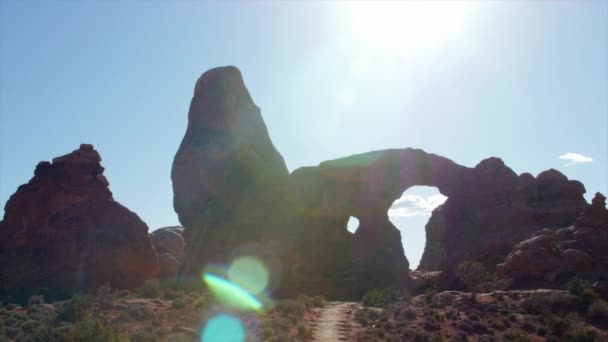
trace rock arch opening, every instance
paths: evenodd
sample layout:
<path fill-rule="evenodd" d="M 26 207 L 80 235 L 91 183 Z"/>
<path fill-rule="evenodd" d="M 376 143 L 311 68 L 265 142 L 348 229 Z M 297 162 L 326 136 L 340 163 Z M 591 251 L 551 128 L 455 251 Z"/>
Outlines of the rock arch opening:
<path fill-rule="evenodd" d="M 433 210 L 445 202 L 448 198 L 441 194 L 437 187 L 427 186 L 412 186 L 402 193 L 401 197 L 395 200 L 388 211 L 388 217 L 391 222 L 401 233 L 401 238 L 404 251 L 412 269 L 417 269 L 423 254 L 426 243 L 426 226 L 429 221 Z"/>
<path fill-rule="evenodd" d="M 347 229 L 350 233 L 354 234 L 357 230 L 359 227 L 359 221 L 356 217 L 350 216 L 347 222 Z"/>

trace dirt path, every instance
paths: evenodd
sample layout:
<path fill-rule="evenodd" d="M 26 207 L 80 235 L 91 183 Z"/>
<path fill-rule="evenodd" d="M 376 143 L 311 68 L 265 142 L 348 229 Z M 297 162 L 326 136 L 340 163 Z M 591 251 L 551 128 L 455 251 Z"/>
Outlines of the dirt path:
<path fill-rule="evenodd" d="M 352 340 L 352 323 L 351 323 L 354 312 L 359 303 L 353 302 L 328 302 L 324 308 L 320 309 L 314 322 L 313 341 L 325 342 L 344 341 L 348 341 Z"/>

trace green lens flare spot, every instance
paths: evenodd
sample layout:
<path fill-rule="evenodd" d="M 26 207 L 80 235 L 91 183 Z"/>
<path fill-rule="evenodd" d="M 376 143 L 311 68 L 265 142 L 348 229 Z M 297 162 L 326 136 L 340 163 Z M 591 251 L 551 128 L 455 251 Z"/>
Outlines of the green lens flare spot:
<path fill-rule="evenodd" d="M 204 281 L 216 298 L 226 305 L 238 309 L 248 311 L 260 311 L 263 307 L 262 303 L 254 296 L 241 287 L 219 276 L 210 273 L 206 273 L 202 276 Z"/>
<path fill-rule="evenodd" d="M 268 285 L 269 277 L 269 273 L 265 265 L 259 260 L 253 257 L 242 257 L 237 259 L 233 262 L 228 270 L 228 279 L 253 294 L 260 294 Z"/>

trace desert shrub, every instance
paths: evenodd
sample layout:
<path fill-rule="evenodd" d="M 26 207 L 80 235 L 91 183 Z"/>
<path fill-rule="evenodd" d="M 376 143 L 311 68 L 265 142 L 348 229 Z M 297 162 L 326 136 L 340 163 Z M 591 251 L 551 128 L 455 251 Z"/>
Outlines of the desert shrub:
<path fill-rule="evenodd" d="M 36 342 L 67 341 L 67 339 L 56 332 L 56 330 L 49 326 L 36 321 L 26 321 L 22 326 L 22 333 L 19 333 L 15 338 L 15 342 Z"/>
<path fill-rule="evenodd" d="M 608 303 L 603 300 L 599 300 L 594 302 L 590 305 L 589 306 L 587 310 L 587 316 L 592 319 L 600 321 L 601 320 L 605 321 L 603 322 L 608 322 Z"/>
<path fill-rule="evenodd" d="M 184 294 L 182 291 L 172 288 L 167 288 L 162 291 L 163 294 L 162 295 L 163 299 L 169 300 L 173 300 L 177 299 L 182 298 Z"/>
<path fill-rule="evenodd" d="M 310 328 L 305 324 L 300 322 L 297 326 L 296 331 L 296 335 L 299 339 L 304 340 L 311 340 L 312 338 L 312 332 Z"/>
<path fill-rule="evenodd" d="M 109 309 L 113 307 L 113 302 L 114 298 L 113 295 L 112 290 L 108 283 L 105 284 L 98 288 L 97 292 L 97 296 L 96 298 L 97 302 L 102 309 Z"/>
<path fill-rule="evenodd" d="M 474 300 L 475 294 L 478 290 L 480 285 L 495 280 L 496 276 L 495 274 L 486 271 L 486 270 L 482 263 L 473 261 L 464 261 L 458 265 L 457 275 L 471 292 L 471 299 Z"/>
<path fill-rule="evenodd" d="M 480 319 L 477 313 L 472 313 L 468 315 L 468 318 L 472 321 L 478 321 Z"/>
<path fill-rule="evenodd" d="M 416 342 L 431 342 L 433 339 L 432 335 L 429 334 L 419 330 L 417 330 L 414 332 L 413 341 Z"/>
<path fill-rule="evenodd" d="M 468 342 L 468 334 L 465 332 L 461 330 L 457 331 L 455 333 L 450 340 L 450 341 L 457 342 Z"/>
<path fill-rule="evenodd" d="M 133 342 L 155 342 L 159 340 L 158 336 L 152 332 L 140 330 L 135 332 L 130 336 L 130 341 Z"/>
<path fill-rule="evenodd" d="M 461 330 L 466 332 L 466 333 L 470 334 L 473 332 L 473 328 L 471 324 L 469 322 L 465 321 L 460 321 L 462 322 L 457 323 L 457 328 Z"/>
<path fill-rule="evenodd" d="M 598 294 L 591 288 L 587 288 L 582 291 L 582 292 L 578 297 L 579 304 L 582 309 L 585 310 L 593 303 L 599 300 L 600 299 Z"/>
<path fill-rule="evenodd" d="M 436 316 L 427 316 L 425 319 L 424 328 L 427 330 L 431 330 L 435 331 L 440 329 L 440 326 L 439 321 L 434 317 Z"/>
<path fill-rule="evenodd" d="M 17 327 L 9 326 L 5 328 L 5 335 L 9 338 L 15 338 L 20 332 L 21 334 L 21 329 Z"/>
<path fill-rule="evenodd" d="M 321 296 L 312 296 L 300 295 L 295 299 L 302 304 L 307 308 L 312 308 L 323 307 L 325 304 L 325 298 Z"/>
<path fill-rule="evenodd" d="M 513 332 L 510 332 L 503 335 L 503 341 L 525 342 L 529 342 L 530 341 L 528 337 L 522 334 Z"/>
<path fill-rule="evenodd" d="M 402 315 L 405 319 L 410 320 L 415 320 L 417 316 L 416 311 L 416 310 L 410 307 L 408 307 L 402 311 Z"/>
<path fill-rule="evenodd" d="M 399 300 L 403 300 L 407 299 L 408 295 L 394 288 L 387 288 L 383 289 L 373 289 L 366 292 L 362 298 L 361 301 L 364 306 L 382 307 L 386 307 L 390 306 Z"/>
<path fill-rule="evenodd" d="M 152 317 L 152 310 L 148 307 L 144 305 L 138 305 L 130 307 L 123 313 L 126 313 L 126 317 L 130 318 L 137 321 L 141 321 Z"/>
<path fill-rule="evenodd" d="M 89 313 L 91 305 L 90 299 L 87 297 L 79 294 L 75 294 L 71 299 L 63 303 L 57 314 L 57 319 L 64 321 L 75 322 L 84 319 Z"/>
<path fill-rule="evenodd" d="M 475 321 L 476 322 L 471 322 L 471 324 L 475 332 L 476 331 L 478 333 L 487 333 L 491 332 L 491 328 L 490 330 L 483 322 Z"/>
<path fill-rule="evenodd" d="M 28 306 L 35 305 L 39 305 L 44 304 L 44 297 L 41 295 L 33 295 L 29 297 L 27 303 Z"/>
<path fill-rule="evenodd" d="M 175 299 L 177 300 L 172 301 L 171 307 L 174 309 L 179 309 L 184 307 L 188 304 L 187 300 L 186 300 L 182 298 Z"/>
<path fill-rule="evenodd" d="M 559 293 L 539 294 L 535 293 L 526 299 L 522 301 L 521 305 L 525 312 L 532 314 L 542 314 L 554 312 L 569 312 L 577 309 L 577 298 L 571 294 Z"/>
<path fill-rule="evenodd" d="M 138 291 L 141 296 L 145 298 L 158 298 L 160 295 L 160 284 L 158 280 L 148 280 Z"/>
<path fill-rule="evenodd" d="M 434 299 L 435 295 L 437 295 L 438 291 L 436 287 L 430 287 L 426 289 L 424 293 L 424 299 L 426 303 L 432 303 Z"/>
<path fill-rule="evenodd" d="M 15 310 L 19 308 L 19 305 L 15 303 L 9 303 L 5 305 L 5 308 L 10 311 Z"/>
<path fill-rule="evenodd" d="M 574 325 L 572 320 L 568 318 L 564 317 L 554 316 L 549 318 L 547 322 L 549 330 L 551 331 L 551 333 L 557 336 L 561 336 L 569 329 Z"/>
<path fill-rule="evenodd" d="M 87 318 L 76 323 L 73 327 L 67 334 L 68 340 L 75 342 L 97 342 L 118 341 L 118 337 L 115 331 L 110 327 L 105 326 L 102 322 L 96 319 Z"/>
<path fill-rule="evenodd" d="M 585 289 L 591 289 L 591 283 L 582 279 L 575 277 L 568 284 L 568 290 L 570 294 L 577 296 L 581 295 Z"/>

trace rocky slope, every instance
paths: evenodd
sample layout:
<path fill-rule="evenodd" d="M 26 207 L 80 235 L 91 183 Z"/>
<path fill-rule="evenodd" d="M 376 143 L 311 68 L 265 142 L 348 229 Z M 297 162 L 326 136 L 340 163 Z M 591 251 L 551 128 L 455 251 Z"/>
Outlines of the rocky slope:
<path fill-rule="evenodd" d="M 147 233 L 149 228 L 138 216 L 114 200 L 107 180 L 103 174 L 100 154 L 90 145 L 82 144 L 80 148 L 66 155 L 54 158 L 52 162 L 41 162 L 37 165 L 34 176 L 27 184 L 21 185 L 6 203 L 4 219 L 0 223 L 0 292 L 11 292 L 34 288 L 91 291 L 106 283 L 115 288 L 135 288 L 143 284 L 145 280 L 156 276 L 158 272 L 157 258 Z"/>

